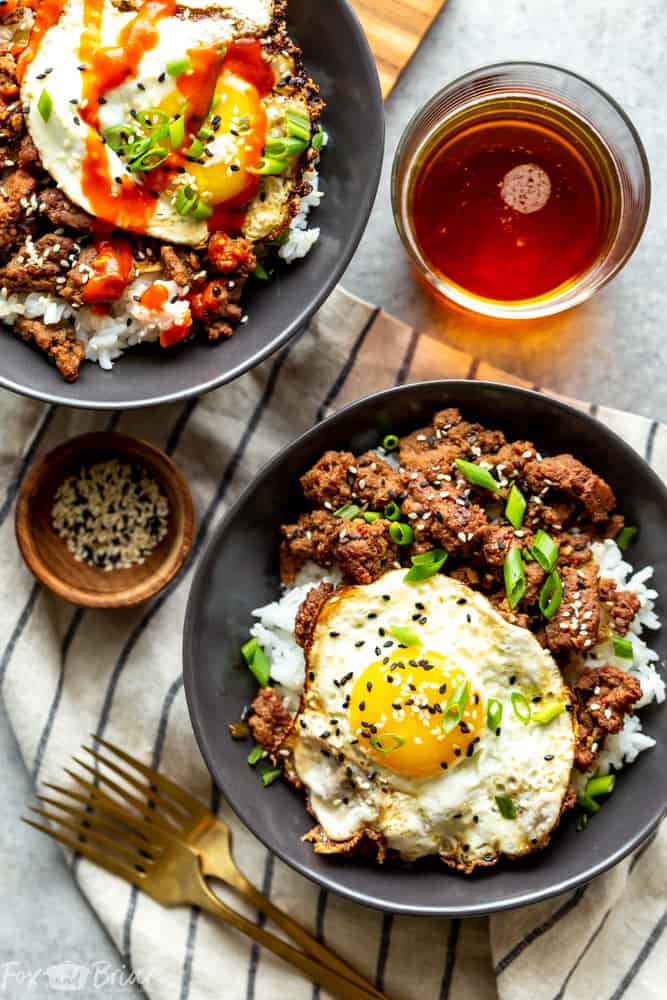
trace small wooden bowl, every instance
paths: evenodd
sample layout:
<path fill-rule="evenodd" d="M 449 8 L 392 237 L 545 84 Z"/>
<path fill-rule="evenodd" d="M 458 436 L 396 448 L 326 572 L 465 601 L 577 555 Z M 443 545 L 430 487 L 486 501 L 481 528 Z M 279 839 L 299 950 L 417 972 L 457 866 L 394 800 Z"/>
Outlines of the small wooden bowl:
<path fill-rule="evenodd" d="M 183 566 L 192 544 L 194 523 L 193 501 L 188 484 L 174 464 L 164 453 L 145 441 L 113 432 L 96 432 L 82 435 L 58 447 L 42 459 L 28 472 L 18 496 L 15 521 L 17 542 L 24 559 L 32 573 L 48 588 L 59 596 L 76 605 L 95 608 L 117 608 L 135 605 L 159 593 L 175 576 Z M 53 528 L 51 514 L 56 490 L 68 476 L 78 473 L 82 466 L 115 458 L 141 465 L 154 477 L 167 497 L 170 507 L 167 535 L 146 558 L 145 562 L 128 568 L 107 571 L 76 560 Z"/>

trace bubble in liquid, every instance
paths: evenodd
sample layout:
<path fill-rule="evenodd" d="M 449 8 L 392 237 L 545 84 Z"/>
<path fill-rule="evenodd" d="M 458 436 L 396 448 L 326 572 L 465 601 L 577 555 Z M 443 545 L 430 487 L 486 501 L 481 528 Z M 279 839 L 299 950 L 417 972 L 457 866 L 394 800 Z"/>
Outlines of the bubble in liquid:
<path fill-rule="evenodd" d="M 501 184 L 501 195 L 505 203 L 513 209 L 523 214 L 529 214 L 540 210 L 545 206 L 551 196 L 551 182 L 547 173 L 540 167 L 532 162 L 518 165 L 506 173 Z"/>

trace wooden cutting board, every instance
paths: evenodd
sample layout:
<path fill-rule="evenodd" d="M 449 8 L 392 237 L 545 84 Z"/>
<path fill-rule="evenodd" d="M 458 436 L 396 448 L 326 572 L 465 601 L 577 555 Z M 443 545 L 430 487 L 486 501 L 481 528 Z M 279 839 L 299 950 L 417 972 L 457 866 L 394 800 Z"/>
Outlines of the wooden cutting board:
<path fill-rule="evenodd" d="M 386 98 L 429 29 L 435 17 L 445 5 L 446 0 L 350 0 L 365 30 L 377 62 L 383 93 Z"/>

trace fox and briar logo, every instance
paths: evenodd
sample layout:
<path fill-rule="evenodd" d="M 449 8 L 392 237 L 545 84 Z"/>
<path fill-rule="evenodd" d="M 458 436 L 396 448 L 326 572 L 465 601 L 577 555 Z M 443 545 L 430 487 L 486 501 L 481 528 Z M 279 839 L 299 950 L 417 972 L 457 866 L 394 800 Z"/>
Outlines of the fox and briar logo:
<path fill-rule="evenodd" d="M 139 971 L 118 967 L 114 968 L 109 962 L 98 961 L 85 965 L 66 960 L 43 968 L 31 969 L 16 960 L 0 964 L 0 994 L 5 993 L 15 997 L 19 990 L 30 992 L 39 989 L 42 996 L 45 986 L 48 990 L 70 995 L 88 988 L 101 991 L 113 989 L 116 996 L 118 990 L 138 985 L 146 987 L 149 982 L 150 976 Z"/>

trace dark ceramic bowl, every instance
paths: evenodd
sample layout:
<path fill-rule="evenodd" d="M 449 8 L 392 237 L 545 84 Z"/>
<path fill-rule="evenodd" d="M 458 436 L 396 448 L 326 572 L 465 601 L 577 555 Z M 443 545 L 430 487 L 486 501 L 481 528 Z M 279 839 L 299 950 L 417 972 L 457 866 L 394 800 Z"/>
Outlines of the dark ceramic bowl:
<path fill-rule="evenodd" d="M 75 385 L 67 384 L 41 353 L 32 350 L 10 332 L 3 332 L 0 385 L 22 394 L 65 405 L 98 409 L 135 408 L 189 398 L 229 382 L 257 364 L 300 332 L 340 279 L 363 234 L 377 192 L 384 148 L 384 109 L 375 63 L 360 25 L 347 0 L 333 0 L 319 5 L 314 15 L 311 0 L 290 0 L 288 21 L 291 35 L 302 48 L 307 71 L 320 85 L 327 107 L 323 120 L 331 140 L 322 158 L 321 185 L 326 195 L 312 217 L 312 224 L 321 228 L 320 240 L 307 258 L 283 269 L 269 285 L 249 289 L 244 301 L 250 320 L 227 342 L 211 346 L 203 342 L 163 351 L 155 344 L 128 350 L 110 372 L 86 362 Z"/>
<path fill-rule="evenodd" d="M 583 833 L 575 832 L 574 816 L 567 816 L 547 849 L 520 862 L 506 863 L 470 878 L 452 873 L 436 862 L 405 869 L 316 856 L 300 836 L 313 825 L 302 796 L 280 781 L 266 791 L 247 763 L 248 744 L 232 742 L 226 725 L 238 718 L 257 690 L 250 673 L 240 667 L 239 646 L 248 634 L 252 609 L 276 599 L 279 593 L 278 558 L 279 524 L 293 521 L 304 506 L 298 478 L 328 448 L 361 452 L 377 445 L 389 428 L 400 434 L 428 423 L 436 409 L 459 406 L 467 417 L 503 431 L 511 438 L 531 438 L 545 454 L 571 451 L 609 481 L 630 524 L 640 524 L 641 534 L 629 557 L 638 568 L 650 562 L 655 568 L 655 585 L 661 594 L 656 611 L 664 615 L 667 590 L 667 548 L 663 542 L 667 517 L 667 490 L 648 465 L 622 440 L 591 417 L 543 395 L 493 383 L 439 381 L 406 386 L 379 393 L 347 407 L 299 438 L 264 468 L 224 520 L 210 542 L 194 580 L 186 616 L 184 644 L 185 685 L 195 734 L 213 777 L 244 823 L 279 857 L 319 884 L 360 902 L 396 913 L 457 917 L 482 915 L 542 900 L 585 883 L 613 865 L 645 839 L 661 819 L 667 803 L 667 740 L 665 710 L 654 705 L 641 712 L 645 730 L 659 742 L 620 774 L 615 792 Z M 665 631 L 651 634 L 651 644 L 663 659 L 667 653 Z"/>

